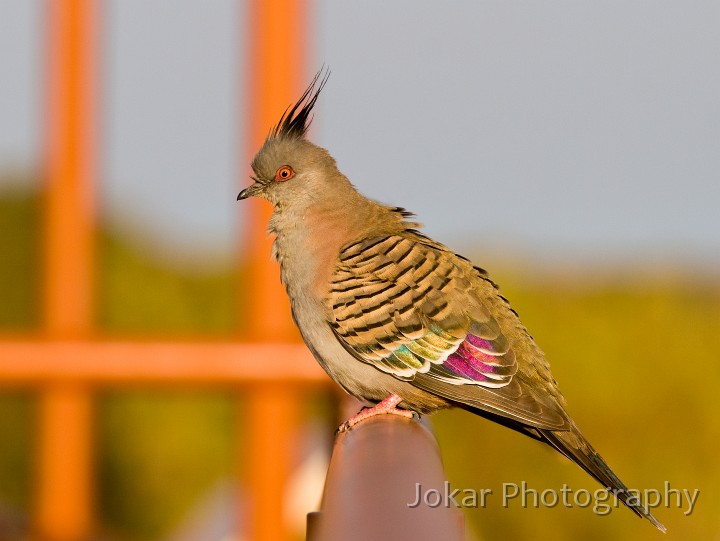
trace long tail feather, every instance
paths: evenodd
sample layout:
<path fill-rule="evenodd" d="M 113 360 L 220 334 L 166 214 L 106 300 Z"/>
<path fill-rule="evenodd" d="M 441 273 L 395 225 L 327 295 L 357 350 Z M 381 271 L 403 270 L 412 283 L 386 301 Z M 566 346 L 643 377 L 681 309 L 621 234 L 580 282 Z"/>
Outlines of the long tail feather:
<path fill-rule="evenodd" d="M 576 428 L 569 431 L 552 431 L 540 429 L 536 429 L 541 439 L 577 464 L 606 488 L 611 491 L 629 508 L 639 516 L 647 518 L 654 526 L 664 533 L 666 529 L 632 494 L 624 483 L 619 479 L 602 458 Z"/>

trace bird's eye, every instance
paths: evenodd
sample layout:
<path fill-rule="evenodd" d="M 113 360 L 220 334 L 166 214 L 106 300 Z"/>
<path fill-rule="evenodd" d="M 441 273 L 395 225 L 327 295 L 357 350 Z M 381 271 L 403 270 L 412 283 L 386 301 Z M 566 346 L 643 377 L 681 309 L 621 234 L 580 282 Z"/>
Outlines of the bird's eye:
<path fill-rule="evenodd" d="M 286 181 L 294 177 L 295 173 L 293 169 L 288 165 L 282 165 L 276 172 L 275 181 L 282 182 Z"/>

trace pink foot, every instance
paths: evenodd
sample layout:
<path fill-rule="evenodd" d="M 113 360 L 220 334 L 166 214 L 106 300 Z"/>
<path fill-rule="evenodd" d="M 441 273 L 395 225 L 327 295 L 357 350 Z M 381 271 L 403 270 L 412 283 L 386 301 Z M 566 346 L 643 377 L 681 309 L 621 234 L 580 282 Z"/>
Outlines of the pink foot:
<path fill-rule="evenodd" d="M 411 419 L 413 418 L 414 412 L 407 410 L 397 409 L 396 406 L 404 399 L 396 394 L 392 394 L 373 407 L 363 409 L 354 416 L 342 424 L 341 424 L 337 431 L 341 433 L 348 430 L 365 419 L 381 414 L 392 414 Z"/>

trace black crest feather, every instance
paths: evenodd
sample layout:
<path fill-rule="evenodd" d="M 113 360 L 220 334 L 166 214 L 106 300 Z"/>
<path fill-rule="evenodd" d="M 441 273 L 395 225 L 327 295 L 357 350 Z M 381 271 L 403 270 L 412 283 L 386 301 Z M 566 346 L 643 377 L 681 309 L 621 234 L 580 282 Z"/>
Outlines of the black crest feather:
<path fill-rule="evenodd" d="M 269 138 L 291 138 L 295 139 L 305 137 L 307 131 L 312 121 L 311 113 L 318 97 L 329 77 L 330 71 L 326 69 L 322 69 L 317 72 L 312 81 L 300 98 L 293 106 L 286 109 L 277 125 L 271 130 Z"/>

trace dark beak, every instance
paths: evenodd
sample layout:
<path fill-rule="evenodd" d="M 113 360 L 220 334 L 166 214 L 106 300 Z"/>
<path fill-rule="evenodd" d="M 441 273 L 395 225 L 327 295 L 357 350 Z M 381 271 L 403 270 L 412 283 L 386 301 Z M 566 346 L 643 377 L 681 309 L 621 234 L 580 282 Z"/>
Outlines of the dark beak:
<path fill-rule="evenodd" d="M 262 190 L 263 185 L 258 182 L 255 182 L 250 186 L 239 193 L 237 197 L 237 201 L 243 200 L 253 196 Z"/>

